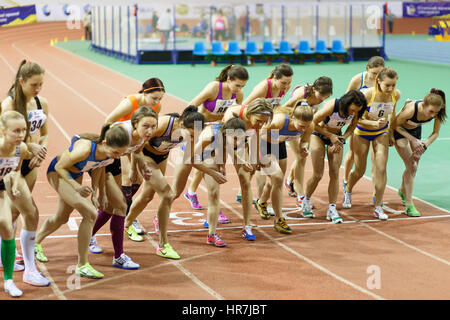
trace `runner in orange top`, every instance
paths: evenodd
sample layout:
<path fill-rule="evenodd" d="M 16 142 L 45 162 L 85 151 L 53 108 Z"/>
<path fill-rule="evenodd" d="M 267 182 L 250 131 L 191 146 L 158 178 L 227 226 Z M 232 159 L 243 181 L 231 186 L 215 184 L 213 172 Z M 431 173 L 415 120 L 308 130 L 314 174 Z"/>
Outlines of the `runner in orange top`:
<path fill-rule="evenodd" d="M 158 114 L 161 109 L 161 100 L 163 97 L 165 92 L 165 88 L 162 82 L 159 78 L 150 78 L 142 84 L 142 89 L 136 94 L 132 94 L 124 98 L 120 103 L 106 118 L 105 123 L 114 123 L 119 121 L 123 122 L 124 121 L 130 120 L 134 112 L 139 108 L 143 106 L 149 107 Z M 133 195 L 137 192 L 142 181 L 141 175 L 136 183 L 132 184 L 129 178 L 129 175 L 131 160 L 128 156 L 121 157 L 122 179 L 122 190 L 127 201 L 127 215 L 131 204 Z M 139 235 L 144 233 L 137 220 L 132 224 L 135 230 Z"/>

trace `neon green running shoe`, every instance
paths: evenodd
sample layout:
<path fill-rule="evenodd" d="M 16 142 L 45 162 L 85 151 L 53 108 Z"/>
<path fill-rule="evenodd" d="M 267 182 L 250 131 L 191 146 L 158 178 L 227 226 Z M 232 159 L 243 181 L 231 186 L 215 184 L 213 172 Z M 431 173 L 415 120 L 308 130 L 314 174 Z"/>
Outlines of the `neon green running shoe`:
<path fill-rule="evenodd" d="M 140 236 L 137 232 L 133 226 L 134 225 L 130 225 L 129 227 L 124 229 L 125 234 L 130 238 L 130 240 L 137 242 L 141 242 L 145 240 L 144 239 L 141 235 Z"/>
<path fill-rule="evenodd" d="M 35 245 L 34 250 L 36 259 L 41 262 L 48 262 L 48 258 L 44 255 L 42 245 L 37 243 L 35 243 Z"/>
<path fill-rule="evenodd" d="M 406 208 L 405 212 L 408 216 L 413 217 L 419 217 L 421 216 L 420 212 L 416 209 L 414 205 L 410 205 Z"/>
<path fill-rule="evenodd" d="M 169 243 L 166 243 L 162 248 L 159 244 L 156 252 L 157 255 L 165 258 L 174 259 L 180 259 L 180 257 L 177 252 L 173 249 Z"/>
<path fill-rule="evenodd" d="M 98 279 L 102 278 L 105 276 L 103 274 L 97 271 L 88 263 L 86 263 L 86 264 L 80 267 L 77 264 L 75 273 L 80 276 L 89 278 Z"/>
<path fill-rule="evenodd" d="M 406 205 L 406 198 L 404 193 L 399 190 L 398 189 L 398 194 L 401 198 L 402 202 L 402 205 Z"/>

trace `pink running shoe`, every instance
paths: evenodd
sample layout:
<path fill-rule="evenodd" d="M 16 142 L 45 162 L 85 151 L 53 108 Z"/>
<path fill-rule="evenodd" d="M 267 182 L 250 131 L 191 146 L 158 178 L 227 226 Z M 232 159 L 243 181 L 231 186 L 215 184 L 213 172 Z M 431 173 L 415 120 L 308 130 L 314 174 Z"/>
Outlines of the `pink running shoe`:
<path fill-rule="evenodd" d="M 221 240 L 217 234 L 213 234 L 209 235 L 208 233 L 206 243 L 208 244 L 212 244 L 216 246 L 217 247 L 222 247 L 226 246 L 226 243 L 222 240 Z"/>
<path fill-rule="evenodd" d="M 190 201 L 192 208 L 196 210 L 200 210 L 204 208 L 199 204 L 197 196 L 197 194 L 191 195 L 190 196 L 187 190 L 184 195 L 185 198 Z"/>
<path fill-rule="evenodd" d="M 218 223 L 227 224 L 225 223 L 230 223 L 230 220 L 224 215 L 223 214 L 221 210 L 220 211 L 218 217 Z"/>
<path fill-rule="evenodd" d="M 156 235 L 159 235 L 159 225 L 158 220 L 156 216 L 154 216 L 153 221 L 154 226 Z"/>

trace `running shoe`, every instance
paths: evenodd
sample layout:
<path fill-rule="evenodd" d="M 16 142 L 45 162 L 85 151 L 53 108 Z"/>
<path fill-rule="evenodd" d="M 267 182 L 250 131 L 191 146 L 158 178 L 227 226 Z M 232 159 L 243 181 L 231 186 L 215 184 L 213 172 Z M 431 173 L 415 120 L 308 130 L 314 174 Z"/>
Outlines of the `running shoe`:
<path fill-rule="evenodd" d="M 212 244 L 216 246 L 217 247 L 222 247 L 226 246 L 226 243 L 222 240 L 220 238 L 217 234 L 213 234 L 209 235 L 208 233 L 206 243 L 208 244 Z"/>
<path fill-rule="evenodd" d="M 112 265 L 114 267 L 123 269 L 132 270 L 139 269 L 140 265 L 132 261 L 131 258 L 124 253 L 123 253 L 118 257 L 120 258 L 113 258 Z"/>
<path fill-rule="evenodd" d="M 4 291 L 10 295 L 12 297 L 18 297 L 22 296 L 23 292 L 21 290 L 17 288 L 12 279 L 10 279 L 4 281 Z"/>
<path fill-rule="evenodd" d="M 256 203 L 255 202 L 255 207 L 261 217 L 261 218 L 265 220 L 270 219 L 270 215 L 267 210 L 267 202 L 260 203 L 258 199 Z"/>
<path fill-rule="evenodd" d="M 384 212 L 381 206 L 376 206 L 374 212 L 374 216 L 377 218 L 381 220 L 388 220 L 388 217 Z"/>
<path fill-rule="evenodd" d="M 141 235 L 137 234 L 136 230 L 134 229 L 133 225 L 132 225 L 127 228 L 125 228 L 124 233 L 128 236 L 130 240 L 137 242 L 141 242 L 145 240 L 144 239 Z"/>
<path fill-rule="evenodd" d="M 190 203 L 193 209 L 198 210 L 200 210 L 204 208 L 199 204 L 197 196 L 197 194 L 192 195 L 191 196 L 187 190 L 184 195 L 184 196 Z"/>
<path fill-rule="evenodd" d="M 89 245 L 89 251 L 92 253 L 96 254 L 100 254 L 104 251 L 102 249 L 98 244 L 95 236 L 92 236 Z"/>
<path fill-rule="evenodd" d="M 277 231 L 281 233 L 287 234 L 291 234 L 292 232 L 291 228 L 288 226 L 286 222 L 284 217 L 282 217 L 279 219 L 274 224 L 274 229 Z"/>
<path fill-rule="evenodd" d="M 242 238 L 246 239 L 250 241 L 254 241 L 256 240 L 256 236 L 252 233 L 252 227 L 247 225 L 243 228 L 243 229 L 241 234 Z"/>
<path fill-rule="evenodd" d="M 303 210 L 303 202 L 305 198 L 304 194 L 303 196 L 297 197 L 297 201 L 296 206 L 301 210 Z"/>
<path fill-rule="evenodd" d="M 335 206 L 330 206 L 327 211 L 327 215 L 326 218 L 334 223 L 342 223 L 343 221 L 343 220 L 340 216 Z"/>
<path fill-rule="evenodd" d="M 41 244 L 35 243 L 35 256 L 38 261 L 43 262 L 48 262 L 48 258 L 44 255 L 42 246 Z"/>
<path fill-rule="evenodd" d="M 180 259 L 180 257 L 178 253 L 173 249 L 169 243 L 166 243 L 162 248 L 159 244 L 158 247 L 156 250 L 156 254 L 164 258 L 175 259 Z"/>
<path fill-rule="evenodd" d="M 44 277 L 41 274 L 41 273 L 36 270 L 34 271 L 30 271 L 32 272 L 25 271 L 23 275 L 23 282 L 24 282 L 33 286 L 42 287 L 48 286 L 50 285 L 50 281 L 49 281 Z"/>
<path fill-rule="evenodd" d="M 224 214 L 223 214 L 221 210 L 219 212 L 218 219 L 218 223 L 226 224 L 231 222 L 230 221 Z"/>
<path fill-rule="evenodd" d="M 207 220 L 206 219 L 203 225 L 204 228 L 209 228 L 209 225 Z"/>
<path fill-rule="evenodd" d="M 133 226 L 137 233 L 137 234 L 142 235 L 146 234 L 145 233 L 145 232 L 139 222 L 135 219 L 132 223 Z"/>
<path fill-rule="evenodd" d="M 292 180 L 289 184 L 286 178 L 285 180 L 285 187 L 287 188 L 289 196 L 292 197 L 297 197 L 297 193 L 296 193 L 293 181 Z"/>
<path fill-rule="evenodd" d="M 242 199 L 242 195 L 238 194 L 236 197 L 236 201 L 237 203 L 241 203 Z"/>
<path fill-rule="evenodd" d="M 413 217 L 419 217 L 421 216 L 420 212 L 416 209 L 414 205 L 410 205 L 406 208 L 405 212 L 408 216 Z"/>
<path fill-rule="evenodd" d="M 89 278 L 98 279 L 102 278 L 105 276 L 104 275 L 96 270 L 88 263 L 86 263 L 86 264 L 80 267 L 77 264 L 76 268 L 75 273 L 80 276 Z"/>
<path fill-rule="evenodd" d="M 14 264 L 14 272 L 21 272 L 25 270 L 25 269 L 24 265 L 20 264 L 19 265 L 16 261 Z M 4 268 L 1 262 L 0 265 L 0 271 L 3 271 L 4 269 Z"/>
<path fill-rule="evenodd" d="M 345 193 L 344 194 L 344 200 L 342 206 L 347 209 L 352 207 L 352 201 L 351 203 L 352 199 L 351 200 L 352 196 L 352 193 L 347 192 Z"/>
<path fill-rule="evenodd" d="M 16 263 L 20 264 L 24 264 L 24 260 L 22 255 L 21 255 L 17 249 L 16 248 L 15 261 Z"/>
<path fill-rule="evenodd" d="M 398 190 L 398 194 L 401 198 L 402 205 L 404 205 L 405 207 L 406 203 L 406 199 L 405 195 L 402 191 Z"/>
<path fill-rule="evenodd" d="M 303 199 L 303 203 L 302 216 L 305 218 L 314 218 L 314 213 L 312 212 L 312 208 L 310 200 L 309 201 L 306 197 Z"/>

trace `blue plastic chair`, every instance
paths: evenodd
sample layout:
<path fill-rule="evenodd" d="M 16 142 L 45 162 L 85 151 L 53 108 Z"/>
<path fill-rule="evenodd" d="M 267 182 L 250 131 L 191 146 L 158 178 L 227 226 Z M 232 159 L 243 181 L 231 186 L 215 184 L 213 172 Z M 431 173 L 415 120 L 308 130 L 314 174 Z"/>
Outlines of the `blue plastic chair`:
<path fill-rule="evenodd" d="M 295 54 L 294 53 L 294 51 L 292 50 L 288 41 L 280 41 L 279 52 L 280 54 L 289 55 Z"/>
<path fill-rule="evenodd" d="M 315 53 L 323 54 L 327 54 L 332 52 L 331 51 L 327 49 L 325 42 L 326 41 L 321 40 L 317 40 L 315 49 Z"/>
<path fill-rule="evenodd" d="M 227 54 L 235 56 L 238 56 L 242 54 L 242 52 L 237 41 L 231 41 L 228 43 L 228 47 Z"/>
<path fill-rule="evenodd" d="M 197 56 L 202 56 L 204 57 L 208 55 L 208 51 L 206 50 L 204 42 L 195 42 L 194 44 L 194 48 L 192 52 L 192 65 L 194 65 L 194 57 Z"/>
<path fill-rule="evenodd" d="M 195 42 L 194 44 L 194 48 L 192 54 L 196 56 L 206 56 L 208 53 L 205 47 L 205 46 L 204 42 Z"/>
<path fill-rule="evenodd" d="M 222 56 L 226 54 L 225 50 L 224 49 L 221 41 L 215 41 L 211 43 L 213 44 L 212 45 L 210 55 L 217 56 Z"/>
<path fill-rule="evenodd" d="M 252 41 L 248 41 L 246 45 L 245 54 L 250 55 L 260 55 L 261 53 L 259 51 L 257 47 L 256 42 Z"/>
<path fill-rule="evenodd" d="M 345 50 L 341 41 L 339 40 L 333 40 L 332 45 L 331 51 L 334 53 L 340 54 L 344 54 L 347 53 L 347 50 Z"/>
<path fill-rule="evenodd" d="M 279 53 L 274 49 L 273 43 L 270 41 L 264 41 L 263 44 L 261 52 L 264 55 L 275 55 Z"/>
<path fill-rule="evenodd" d="M 315 52 L 311 50 L 309 42 L 305 40 L 303 40 L 299 42 L 299 44 L 298 53 L 303 54 L 312 54 Z"/>

